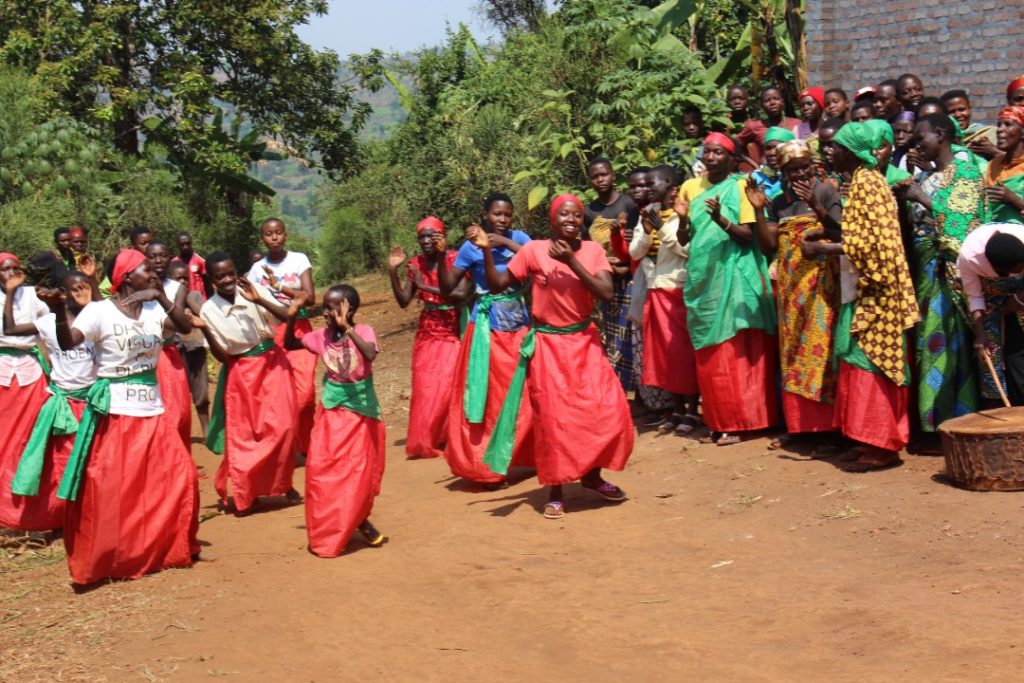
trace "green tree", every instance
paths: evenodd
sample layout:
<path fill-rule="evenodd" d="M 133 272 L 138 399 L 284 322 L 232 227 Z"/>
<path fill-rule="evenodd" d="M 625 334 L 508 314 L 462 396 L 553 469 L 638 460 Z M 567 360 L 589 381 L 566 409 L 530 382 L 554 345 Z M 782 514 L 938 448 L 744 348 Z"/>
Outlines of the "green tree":
<path fill-rule="evenodd" d="M 240 3 L 205 0 L 184 0 L 172 3 L 131 0 L 89 0 L 73 3 L 62 0 L 1 0 L 0 5 L 0 60 L 36 72 L 52 110 L 98 126 L 110 126 L 116 148 L 132 156 L 141 154 L 142 121 L 153 116 L 168 123 L 170 146 L 195 150 L 201 164 L 245 170 L 248 160 L 217 135 L 220 131 L 210 125 L 220 102 L 233 106 L 235 115 L 263 137 L 278 139 L 298 154 L 333 172 L 349 172 L 357 159 L 355 135 L 369 110 L 353 100 L 354 86 L 338 84 L 336 76 L 340 64 L 336 53 L 315 51 L 297 37 L 293 27 L 327 11 L 326 0 L 266 0 Z"/>

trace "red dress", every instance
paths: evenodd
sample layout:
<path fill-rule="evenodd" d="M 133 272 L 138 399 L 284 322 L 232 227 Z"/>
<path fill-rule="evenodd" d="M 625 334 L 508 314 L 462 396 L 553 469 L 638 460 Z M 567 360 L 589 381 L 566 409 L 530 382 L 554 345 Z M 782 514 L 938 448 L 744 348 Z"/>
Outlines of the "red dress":
<path fill-rule="evenodd" d="M 644 354 L 641 384 L 660 388 L 671 393 L 682 395 L 691 395 L 699 393 L 696 370 L 696 356 L 687 326 L 687 311 L 683 296 L 683 288 L 648 288 L 644 304 L 643 323 Z"/>
<path fill-rule="evenodd" d="M 186 449 L 191 450 L 192 405 L 191 394 L 186 367 L 182 356 L 177 346 L 173 344 L 165 344 L 162 349 L 160 361 L 157 365 L 157 375 L 165 410 L 164 419 L 168 420 L 174 430 L 180 437 Z"/>
<path fill-rule="evenodd" d="M 321 402 L 317 409 L 305 470 L 305 517 L 310 550 L 319 557 L 336 557 L 344 551 L 353 532 L 371 513 L 374 501 L 380 491 L 385 465 L 386 432 L 384 422 L 341 406 L 326 409 Z M 341 343 L 329 343 L 326 330 L 319 330 L 303 339 L 303 346 L 315 357 L 322 358 L 327 368 L 326 381 L 342 383 L 362 382 L 372 377 L 372 368 L 347 336 Z M 362 339 L 376 346 L 376 339 L 372 329 L 366 325 L 356 324 L 354 330 Z"/>
<path fill-rule="evenodd" d="M 442 456 L 447 439 L 448 412 L 460 349 L 458 309 L 445 303 L 441 296 L 417 289 L 417 296 L 425 305 L 419 317 L 413 348 L 412 365 L 412 385 L 406 448 L 406 455 L 411 458 L 425 458 Z M 409 263 L 408 276 L 412 281 L 414 269 L 419 272 L 423 283 L 434 288 L 439 287 L 436 269 L 429 269 L 423 255 L 416 255 Z M 450 250 L 445 254 L 447 268 L 452 269 L 457 253 Z"/>
<path fill-rule="evenodd" d="M 725 342 L 696 350 L 697 373 L 702 399 L 704 420 L 714 432 L 734 432 L 760 430 L 770 427 L 777 422 L 777 407 L 776 374 L 778 362 L 777 339 L 760 329 L 742 329 Z"/>
<path fill-rule="evenodd" d="M 34 426 L 37 415 L 49 397 L 46 378 L 44 376 L 25 386 L 20 386 L 16 378 L 12 378 L 10 386 L 0 386 L 0 471 L 0 527 L 32 531 L 44 531 L 62 527 L 62 509 L 54 510 L 55 506 L 62 508 L 54 498 L 55 487 L 45 491 L 47 479 L 45 471 L 41 481 L 40 496 L 19 496 L 12 493 L 11 483 Z"/>
<path fill-rule="evenodd" d="M 535 454 L 538 479 L 543 486 L 574 482 L 596 467 L 621 471 L 630 457 L 634 441 L 634 429 L 628 404 L 621 385 L 604 353 L 597 328 L 591 324 L 579 332 L 564 334 L 536 333 L 534 354 L 529 364 L 523 400 L 529 398 L 533 411 L 534 436 L 538 445 Z M 593 310 L 594 298 L 570 267 L 548 256 L 551 240 L 535 240 L 523 246 L 509 264 L 508 272 L 521 282 L 533 275 L 532 316 L 536 326 L 567 327 L 589 319 Z M 611 268 L 601 246 L 594 242 L 582 241 L 576 254 L 577 260 L 591 273 L 610 272 Z"/>
<path fill-rule="evenodd" d="M 215 476 L 215 489 L 222 500 L 227 500 L 229 480 L 236 508 L 241 512 L 251 507 L 257 497 L 284 495 L 291 489 L 295 464 L 293 439 L 295 434 L 296 408 L 291 382 L 293 376 L 288 356 L 275 344 L 269 351 L 255 356 L 234 358 L 228 370 L 224 396 L 225 424 L 224 456 Z"/>

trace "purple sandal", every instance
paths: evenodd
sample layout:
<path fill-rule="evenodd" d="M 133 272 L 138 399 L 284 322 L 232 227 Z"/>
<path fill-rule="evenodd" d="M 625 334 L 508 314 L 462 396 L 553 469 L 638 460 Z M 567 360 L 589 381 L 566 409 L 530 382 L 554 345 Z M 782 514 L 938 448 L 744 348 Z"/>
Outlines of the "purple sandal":
<path fill-rule="evenodd" d="M 543 510 L 543 516 L 548 519 L 561 519 L 565 514 L 564 505 L 562 501 L 553 500 L 546 503 Z"/>
<path fill-rule="evenodd" d="M 624 491 L 610 482 L 604 480 L 600 485 L 593 487 L 581 482 L 582 486 L 597 493 L 607 500 L 613 502 L 623 502 L 627 497 Z"/>

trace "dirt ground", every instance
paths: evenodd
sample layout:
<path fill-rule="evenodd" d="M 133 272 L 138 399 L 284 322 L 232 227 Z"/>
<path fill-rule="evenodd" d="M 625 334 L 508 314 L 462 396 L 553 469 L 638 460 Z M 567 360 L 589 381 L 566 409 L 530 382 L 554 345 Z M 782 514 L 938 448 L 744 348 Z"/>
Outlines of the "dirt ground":
<path fill-rule="evenodd" d="M 725 448 L 644 432 L 625 472 L 609 477 L 631 494 L 628 502 L 610 507 L 577 487 L 567 487 L 567 516 L 561 521 L 544 520 L 539 513 L 545 494 L 529 477 L 500 492 L 479 491 L 450 476 L 443 460 L 405 461 L 403 449 L 414 310 L 400 312 L 378 279 L 364 281 L 362 320 L 376 327 L 384 350 L 374 368 L 389 431 L 388 470 L 372 518 L 391 541 L 374 550 L 355 539 L 345 556 L 327 561 L 306 553 L 303 509 L 283 506 L 240 519 L 215 513 L 212 477 L 202 480 L 204 517 L 199 536 L 218 560 L 76 595 L 70 588 L 61 544 L 0 548 L 0 681 L 325 681 L 718 680 L 749 681 L 905 681 L 1021 680 L 1024 626 L 1019 607 L 1024 577 L 1024 494 L 966 492 L 932 479 L 944 466 L 941 458 L 907 456 L 899 469 L 860 475 L 842 473 L 830 459 L 767 449 L 766 437 Z M 212 474 L 218 459 L 197 444 L 195 458 Z"/>

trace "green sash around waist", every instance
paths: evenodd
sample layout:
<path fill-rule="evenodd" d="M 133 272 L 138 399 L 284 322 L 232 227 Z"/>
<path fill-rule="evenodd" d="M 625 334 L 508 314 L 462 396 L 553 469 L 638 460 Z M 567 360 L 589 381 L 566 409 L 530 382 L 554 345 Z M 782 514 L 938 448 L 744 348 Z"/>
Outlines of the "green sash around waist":
<path fill-rule="evenodd" d="M 467 420 L 471 423 L 483 423 L 487 398 L 491 342 L 490 311 L 492 303 L 498 301 L 523 300 L 523 289 L 512 292 L 484 295 L 478 300 L 475 326 L 469 354 L 463 402 L 463 407 Z"/>
<path fill-rule="evenodd" d="M 153 385 L 158 384 L 155 370 L 145 372 L 116 378 L 100 378 L 85 393 L 86 408 L 79 426 L 72 452 L 69 458 L 57 492 L 58 499 L 76 501 L 79 492 L 81 480 L 95 434 L 96 426 L 101 416 L 109 413 L 111 383 Z"/>
<path fill-rule="evenodd" d="M 225 427 L 225 416 L 224 399 L 228 369 L 227 364 L 223 364 L 219 372 L 216 391 L 211 407 L 211 412 L 206 435 L 207 447 L 214 453 L 219 455 L 224 453 Z M 236 358 L 245 358 L 257 356 L 270 351 L 274 346 L 273 339 L 263 339 L 259 344 L 247 351 L 237 355 Z"/>
<path fill-rule="evenodd" d="M 587 319 L 568 326 L 560 327 L 537 323 L 524 335 L 519 354 L 519 360 L 500 413 L 483 458 L 483 462 L 495 473 L 502 475 L 507 473 L 512 457 L 515 440 L 517 423 L 528 365 L 535 352 L 536 333 L 565 335 L 583 332 L 590 324 L 591 320 Z"/>
<path fill-rule="evenodd" d="M 37 361 L 41 367 L 45 375 L 49 377 L 51 371 L 51 367 L 45 356 L 39 348 L 34 346 L 28 349 L 18 349 L 7 347 L 0 347 L 0 356 L 33 356 Z"/>
<path fill-rule="evenodd" d="M 440 304 L 427 302 L 423 302 L 423 306 L 425 310 L 444 311 L 455 309 L 456 305 L 446 304 Z"/>
<path fill-rule="evenodd" d="M 44 466 L 45 454 L 51 435 L 67 435 L 75 433 L 79 424 L 68 402 L 69 398 L 84 401 L 88 400 L 89 387 L 71 391 L 66 391 L 51 383 L 50 388 L 52 394 L 43 405 L 37 417 L 28 442 L 24 450 L 11 483 L 11 489 L 14 494 L 22 496 L 38 496 L 41 474 Z"/>
<path fill-rule="evenodd" d="M 329 380 L 325 377 L 321 401 L 324 408 L 329 409 L 341 407 L 361 415 L 377 420 L 381 420 L 381 408 L 375 390 L 372 375 L 364 380 L 352 383 L 340 383 Z"/>

